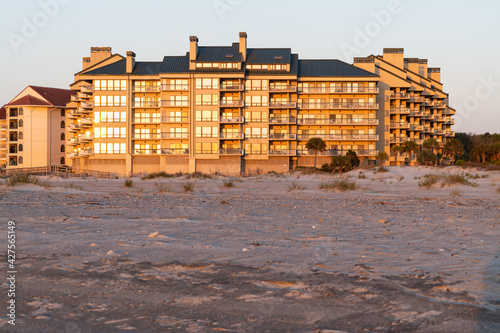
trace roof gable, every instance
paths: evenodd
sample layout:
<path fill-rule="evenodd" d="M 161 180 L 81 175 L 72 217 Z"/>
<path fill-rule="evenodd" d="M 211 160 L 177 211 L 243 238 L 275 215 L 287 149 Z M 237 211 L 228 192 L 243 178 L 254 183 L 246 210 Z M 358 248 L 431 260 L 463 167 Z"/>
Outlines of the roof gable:
<path fill-rule="evenodd" d="M 335 59 L 329 60 L 299 60 L 298 77 L 320 77 L 324 76 L 341 77 L 379 77 L 375 74 L 357 67 Z"/>
<path fill-rule="evenodd" d="M 160 73 L 188 73 L 189 71 L 189 52 L 184 56 L 164 56 L 163 61 L 160 69 Z"/>
<path fill-rule="evenodd" d="M 136 62 L 132 73 L 126 73 L 126 58 L 116 62 L 105 66 L 100 67 L 85 73 L 82 75 L 159 75 L 162 62 Z"/>

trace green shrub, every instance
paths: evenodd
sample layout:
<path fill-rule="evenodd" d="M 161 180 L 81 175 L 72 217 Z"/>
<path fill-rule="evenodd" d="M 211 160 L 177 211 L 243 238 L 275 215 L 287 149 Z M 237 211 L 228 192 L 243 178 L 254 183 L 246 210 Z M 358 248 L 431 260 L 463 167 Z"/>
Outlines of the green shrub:
<path fill-rule="evenodd" d="M 30 184 L 42 186 L 48 188 L 51 186 L 46 181 L 42 181 L 35 176 L 28 173 L 20 173 L 18 174 L 14 174 L 9 177 L 6 184 L 9 186 L 16 186 L 19 184 Z"/>
<path fill-rule="evenodd" d="M 160 184 L 155 183 L 155 185 L 157 188 L 159 193 L 168 192 L 170 189 L 169 185 L 164 183 L 160 183 Z"/>
<path fill-rule="evenodd" d="M 223 183 L 223 187 L 226 188 L 233 188 L 234 186 L 234 181 L 232 180 L 224 180 Z"/>
<path fill-rule="evenodd" d="M 457 160 L 455 163 L 456 166 L 463 166 L 465 163 L 465 161 L 463 160 Z"/>
<path fill-rule="evenodd" d="M 155 173 L 149 174 L 140 178 L 143 180 L 153 179 L 160 178 L 171 178 L 175 177 L 174 175 L 166 173 L 167 172 L 159 172 Z"/>
<path fill-rule="evenodd" d="M 194 190 L 194 184 L 191 182 L 185 182 L 187 183 L 183 183 L 183 187 L 184 191 L 189 192 L 193 192 Z"/>
<path fill-rule="evenodd" d="M 337 179 L 331 182 L 321 183 L 319 188 L 322 189 L 337 189 L 341 191 L 355 190 L 357 188 L 356 186 L 356 182 L 348 179 Z"/>
<path fill-rule="evenodd" d="M 475 187 L 477 184 L 470 181 L 466 178 L 471 178 L 474 176 L 466 174 L 462 173 L 463 174 L 428 174 L 424 176 L 424 179 L 418 182 L 418 186 L 423 187 L 430 189 L 431 187 L 441 181 L 441 187 L 455 185 L 455 184 L 471 186 Z"/>
<path fill-rule="evenodd" d="M 124 186 L 129 188 L 133 187 L 133 180 L 129 178 L 130 179 L 125 179 L 124 184 Z"/>

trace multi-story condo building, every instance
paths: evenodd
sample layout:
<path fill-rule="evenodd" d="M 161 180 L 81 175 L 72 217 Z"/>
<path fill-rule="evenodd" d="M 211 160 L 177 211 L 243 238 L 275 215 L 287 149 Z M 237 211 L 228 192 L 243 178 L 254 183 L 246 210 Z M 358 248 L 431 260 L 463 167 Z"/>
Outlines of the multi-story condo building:
<path fill-rule="evenodd" d="M 413 141 L 421 147 L 424 140 L 432 138 L 443 144 L 448 137 L 453 137 L 454 133 L 451 128 L 455 121 L 450 117 L 457 112 L 449 106 L 449 95 L 443 91 L 440 74 L 440 68 L 428 68 L 428 59 L 404 58 L 404 50 L 400 48 L 385 48 L 382 56 L 371 56 L 364 58 L 354 58 L 354 65 L 358 67 L 376 74 L 380 76 L 378 102 L 380 106 L 379 119 L 381 127 L 379 131 L 380 137 L 377 148 L 391 155 L 390 161 L 391 165 L 402 165 L 407 164 L 414 165 L 416 161 L 415 154 L 401 154 L 394 150 L 394 146 L 401 146 L 407 141 Z"/>
<path fill-rule="evenodd" d="M 0 168 L 5 168 L 7 163 L 6 156 L 6 146 L 7 148 L 6 141 L 6 131 L 7 127 L 6 116 L 6 111 L 5 107 L 1 107 L 3 108 L 0 108 Z"/>
<path fill-rule="evenodd" d="M 4 106 L 6 115 L 5 125 L 0 125 L 0 153 L 4 144 L 6 151 L 5 158 L 8 169 L 62 165 L 66 165 L 66 133 L 65 106 L 70 100 L 71 96 L 77 93 L 70 90 L 33 86 L 29 86 Z"/>
<path fill-rule="evenodd" d="M 377 101 L 380 75 L 337 60 L 302 60 L 288 48 L 247 48 L 247 33 L 240 33 L 239 43 L 221 47 L 198 47 L 198 37 L 190 36 L 190 50 L 183 56 L 165 56 L 161 62 L 135 62 L 135 52 L 127 52 L 126 57 L 111 53 L 111 48 L 92 48 L 90 57 L 83 58 L 83 70 L 75 74 L 75 82 L 70 86 L 77 94 L 68 105 L 67 122 L 68 163 L 77 168 L 130 174 L 144 172 L 218 172 L 234 174 L 289 170 L 297 166 L 313 166 L 313 152 L 306 149 L 306 142 L 313 137 L 321 137 L 327 144 L 327 150 L 318 156 L 318 165 L 332 161 L 330 156 L 343 155 L 350 149 L 355 151 L 365 164 L 374 158 L 380 148 L 378 129 L 381 110 Z"/>

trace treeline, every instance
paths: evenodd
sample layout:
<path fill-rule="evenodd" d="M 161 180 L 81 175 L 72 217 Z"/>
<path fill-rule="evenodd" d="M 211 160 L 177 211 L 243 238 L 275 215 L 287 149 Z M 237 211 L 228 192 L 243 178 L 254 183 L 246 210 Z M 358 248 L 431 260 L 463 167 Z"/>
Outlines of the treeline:
<path fill-rule="evenodd" d="M 500 164 L 500 134 L 492 134 L 488 133 L 482 134 L 455 133 L 455 138 L 460 141 L 463 147 L 463 153 L 459 156 L 457 156 L 457 160 L 479 163 L 491 163 Z"/>

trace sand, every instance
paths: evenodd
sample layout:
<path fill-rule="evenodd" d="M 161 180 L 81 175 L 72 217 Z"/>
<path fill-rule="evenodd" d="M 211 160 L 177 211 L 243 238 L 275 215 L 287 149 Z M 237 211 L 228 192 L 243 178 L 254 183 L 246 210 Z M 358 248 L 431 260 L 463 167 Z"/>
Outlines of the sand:
<path fill-rule="evenodd" d="M 49 188 L 34 185 L 0 186 L 1 254 L 7 259 L 7 221 L 15 221 L 17 229 L 16 326 L 9 325 L 5 309 L 0 315 L 0 331 L 25 332 L 213 332 L 500 332 L 500 192 L 500 171 L 390 167 L 387 173 L 376 173 L 372 170 L 355 170 L 344 175 L 303 175 L 297 172 L 283 176 L 265 175 L 236 179 L 231 189 L 223 187 L 224 176 L 207 179 L 166 178 L 147 180 L 132 177 L 133 187 L 124 187 L 124 180 L 42 178 L 50 184 Z M 427 189 L 416 185 L 426 173 L 456 174 L 468 171 L 475 186 L 457 185 Z M 320 184 L 344 177 L 356 182 L 357 190 L 345 192 L 319 189 Z M 2 301 L 7 300 L 8 284 L 2 278 Z M 183 185 L 190 180 L 194 186 L 194 192 L 184 192 Z"/>

